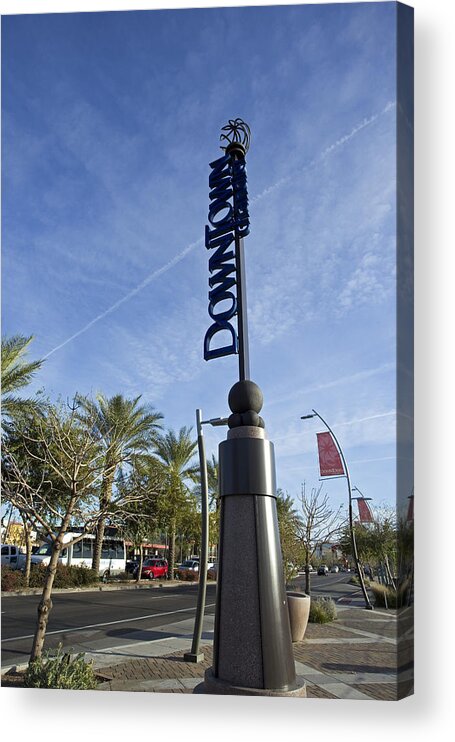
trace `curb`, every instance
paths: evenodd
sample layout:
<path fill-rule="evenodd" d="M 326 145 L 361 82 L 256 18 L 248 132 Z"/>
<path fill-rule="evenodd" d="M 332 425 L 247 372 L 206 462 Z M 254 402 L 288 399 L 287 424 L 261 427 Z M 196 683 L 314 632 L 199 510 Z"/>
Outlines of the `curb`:
<path fill-rule="evenodd" d="M 51 594 L 87 592 L 113 591 L 124 590 L 137 590 L 164 589 L 174 587 L 197 587 L 198 582 L 194 582 L 174 580 L 156 583 L 125 583 L 113 585 L 105 584 L 93 586 L 69 588 L 54 588 Z M 2 598 L 34 595 L 41 595 L 44 588 L 40 588 L 31 588 L 15 591 L 1 591 L 0 596 Z M 214 580 L 212 584 L 217 584 Z"/>

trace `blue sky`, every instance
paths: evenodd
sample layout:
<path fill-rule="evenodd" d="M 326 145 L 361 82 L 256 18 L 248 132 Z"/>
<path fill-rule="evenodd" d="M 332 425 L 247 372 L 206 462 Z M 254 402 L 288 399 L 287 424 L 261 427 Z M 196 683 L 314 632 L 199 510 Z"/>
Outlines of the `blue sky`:
<path fill-rule="evenodd" d="M 12 16 L 2 18 L 3 194 L 3 334 L 33 334 L 32 357 L 47 357 L 33 388 L 43 387 L 53 397 L 93 392 L 139 394 L 163 413 L 167 427 L 193 425 L 197 406 L 207 418 L 227 414 L 227 393 L 237 378 L 236 356 L 204 362 L 202 344 L 207 326 L 208 254 L 202 242 L 208 207 L 208 163 L 219 156 L 219 131 L 229 118 L 242 116 L 252 128 L 252 143 L 247 158 L 251 231 L 245 242 L 252 377 L 264 392 L 263 416 L 276 453 L 278 485 L 296 497 L 304 479 L 309 487 L 319 484 L 315 433 L 323 428 L 314 421 L 301 422 L 300 417 L 315 407 L 335 430 L 347 458 L 353 484 L 377 504 L 394 501 L 396 486 L 395 282 L 396 176 L 395 3 L 350 4 Z M 324 483 L 334 506 L 346 501 L 345 480 Z M 208 452 L 215 452 L 224 430 L 205 428 Z"/>

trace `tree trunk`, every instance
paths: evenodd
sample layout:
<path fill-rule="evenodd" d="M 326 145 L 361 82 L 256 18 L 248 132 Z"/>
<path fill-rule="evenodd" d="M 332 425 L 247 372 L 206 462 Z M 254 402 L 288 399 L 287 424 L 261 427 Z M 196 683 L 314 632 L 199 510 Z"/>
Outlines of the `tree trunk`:
<path fill-rule="evenodd" d="M 99 520 L 97 526 L 94 544 L 94 548 L 92 560 L 92 567 L 98 574 L 100 571 L 100 564 L 103 540 L 105 530 L 106 518 L 103 514 Z M 110 473 L 103 477 L 101 497 L 100 498 L 100 509 L 104 511 L 111 500 L 115 473 L 113 472 L 110 464 L 106 461 L 106 467 L 108 467 Z"/>
<path fill-rule="evenodd" d="M 99 575 L 100 569 L 100 565 L 102 546 L 105 528 L 105 518 L 100 518 L 97 525 L 94 543 L 94 547 L 92 561 L 92 567 Z"/>
<path fill-rule="evenodd" d="M 41 656 L 50 612 L 52 608 L 52 601 L 51 596 L 59 559 L 63 546 L 63 539 L 68 529 L 75 503 L 77 499 L 77 482 L 73 480 L 72 485 L 72 498 L 63 519 L 59 532 L 53 545 L 41 599 L 37 609 L 38 615 L 38 622 L 33 642 L 30 658 L 30 662 L 32 662 Z"/>
<path fill-rule="evenodd" d="M 176 522 L 174 518 L 171 523 L 171 537 L 169 543 L 169 552 L 168 575 L 168 579 L 173 579 L 174 575 L 175 552 L 176 530 Z"/>
<path fill-rule="evenodd" d="M 308 557 L 307 555 L 305 566 L 305 593 L 310 596 L 310 577 L 309 562 Z"/>
<path fill-rule="evenodd" d="M 385 563 L 386 573 L 387 579 L 390 585 L 394 588 L 396 588 L 395 582 L 392 575 L 388 558 L 387 554 L 385 557 Z"/>
<path fill-rule="evenodd" d="M 23 526 L 26 554 L 25 558 L 24 571 L 24 577 L 25 587 L 28 588 L 30 580 L 31 558 L 31 533 L 28 520 L 24 512 L 20 510 L 20 514 Z M 18 562 L 18 567 L 20 567 Z"/>
<path fill-rule="evenodd" d="M 25 520 L 23 521 L 24 527 L 24 532 L 26 543 L 26 558 L 24 571 L 25 587 L 29 588 L 31 565 L 31 557 L 32 553 L 31 538 L 31 534 L 28 525 Z"/>
<path fill-rule="evenodd" d="M 141 580 L 141 576 L 143 563 L 143 546 L 141 542 L 139 549 L 139 557 L 138 570 L 136 580 L 137 583 Z"/>
<path fill-rule="evenodd" d="M 30 662 L 32 662 L 41 656 L 47 627 L 49 615 L 52 608 L 52 602 L 51 595 L 59 558 L 62 547 L 61 533 L 53 546 L 48 568 L 46 574 L 46 578 L 40 602 L 38 606 L 38 623 L 33 642 L 30 658 Z"/>

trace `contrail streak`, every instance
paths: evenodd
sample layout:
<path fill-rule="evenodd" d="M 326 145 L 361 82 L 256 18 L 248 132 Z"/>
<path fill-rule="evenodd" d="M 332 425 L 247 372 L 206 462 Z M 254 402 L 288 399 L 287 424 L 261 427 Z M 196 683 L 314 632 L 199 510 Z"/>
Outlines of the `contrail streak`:
<path fill-rule="evenodd" d="M 95 324 L 113 312 L 140 292 L 154 280 L 171 269 L 180 262 L 197 247 L 203 243 L 203 239 L 201 238 L 189 245 L 164 265 L 151 273 L 139 284 L 103 312 L 99 314 L 75 333 L 49 351 L 42 359 L 46 359 L 54 353 L 84 333 Z M 335 150 L 343 146 L 362 130 L 373 123 L 381 116 L 396 106 L 394 102 L 389 102 L 383 110 L 362 121 L 347 134 L 325 149 L 307 165 L 299 170 L 304 173 Z M 249 201 L 252 205 L 291 180 L 296 175 L 292 175 L 281 179 L 261 192 Z"/>
<path fill-rule="evenodd" d="M 384 108 L 379 113 L 373 114 L 370 118 L 365 118 L 347 134 L 339 139 L 334 143 L 326 148 L 307 164 L 303 168 L 299 168 L 299 174 L 309 171 L 317 164 L 323 160 L 334 151 L 343 146 L 353 138 L 361 131 L 372 124 L 378 119 L 396 106 L 395 102 L 388 102 Z M 275 183 L 265 189 L 250 200 L 250 204 L 254 204 L 283 185 L 291 181 L 295 178 L 295 172 L 290 175 L 282 178 Z"/>
<path fill-rule="evenodd" d="M 182 260 L 186 255 L 203 242 L 202 238 L 188 246 L 167 263 L 160 268 L 149 274 L 142 282 L 103 312 L 98 315 L 83 327 L 60 344 L 55 347 L 44 356 L 43 360 L 47 358 L 55 352 L 85 332 L 96 323 L 119 308 L 122 304 L 128 301 L 142 290 L 155 279 L 172 268 Z"/>
<path fill-rule="evenodd" d="M 373 415 L 367 417 L 356 419 L 351 420 L 343 422 L 337 423 L 338 427 L 345 425 L 349 425 L 380 418 L 397 415 L 397 410 L 392 410 L 387 412 Z"/>

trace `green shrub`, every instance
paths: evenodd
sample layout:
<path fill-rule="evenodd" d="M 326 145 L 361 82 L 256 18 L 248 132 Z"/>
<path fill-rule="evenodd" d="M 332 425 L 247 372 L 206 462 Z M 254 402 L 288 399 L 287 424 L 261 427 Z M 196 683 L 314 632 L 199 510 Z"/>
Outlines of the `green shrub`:
<path fill-rule="evenodd" d="M 95 584 L 99 581 L 99 576 L 96 570 L 89 568 L 74 566 L 67 566 L 58 564 L 54 587 L 79 587 L 88 586 Z"/>
<path fill-rule="evenodd" d="M 58 564 L 53 586 L 55 588 L 69 588 L 89 586 L 95 584 L 99 581 L 99 577 L 96 571 L 91 569 L 75 566 L 70 566 Z M 1 587 L 2 591 L 12 591 L 19 590 L 25 587 L 25 579 L 23 573 L 19 570 L 12 570 L 9 568 L 2 568 L 2 576 Z M 36 565 L 31 567 L 29 585 L 30 588 L 43 588 L 47 572 L 47 566 L 41 565 Z"/>
<path fill-rule="evenodd" d="M 91 662 L 86 663 L 82 653 L 72 656 L 68 653 L 64 653 L 60 643 L 55 653 L 50 650 L 29 664 L 24 677 L 24 686 L 31 688 L 46 688 L 80 690 L 94 690 L 97 686 L 96 676 Z"/>
<path fill-rule="evenodd" d="M 12 592 L 20 589 L 24 587 L 24 577 L 23 573 L 19 570 L 14 570 L 8 567 L 1 567 L 1 590 L 7 592 Z"/>
<path fill-rule="evenodd" d="M 354 575 L 352 576 L 351 576 L 348 582 L 348 584 L 356 586 L 360 585 L 360 581 L 358 576 Z"/>
<path fill-rule="evenodd" d="M 179 573 L 179 576 L 180 580 L 194 582 L 198 580 L 199 576 L 198 572 L 191 570 L 187 569 L 189 570 L 183 570 L 183 571 Z"/>
<path fill-rule="evenodd" d="M 53 585 L 53 588 L 66 588 L 77 587 L 91 584 L 97 581 L 97 576 L 93 571 L 83 568 L 58 564 L 57 567 Z M 43 587 L 46 578 L 47 570 L 47 566 L 41 565 L 32 568 L 30 576 L 30 587 Z"/>
<path fill-rule="evenodd" d="M 38 588 L 43 587 L 46 573 L 48 567 L 41 565 L 32 565 L 30 572 L 30 576 L 29 585 L 30 588 Z"/>
<path fill-rule="evenodd" d="M 323 597 L 324 598 L 311 598 L 309 618 L 309 622 L 314 623 L 327 623 L 337 619 L 336 605 L 332 599 Z"/>
<path fill-rule="evenodd" d="M 360 586 L 360 580 L 358 576 L 359 575 L 353 575 L 349 580 L 348 584 L 354 585 L 356 586 Z M 365 586 L 369 586 L 370 584 L 370 580 L 369 578 L 365 576 L 364 578 L 364 582 Z"/>
<path fill-rule="evenodd" d="M 407 603 L 409 583 L 408 581 L 404 581 L 398 588 L 389 587 L 375 582 L 370 582 L 369 587 L 374 596 L 375 603 L 375 607 L 396 608 L 404 607 Z"/>

